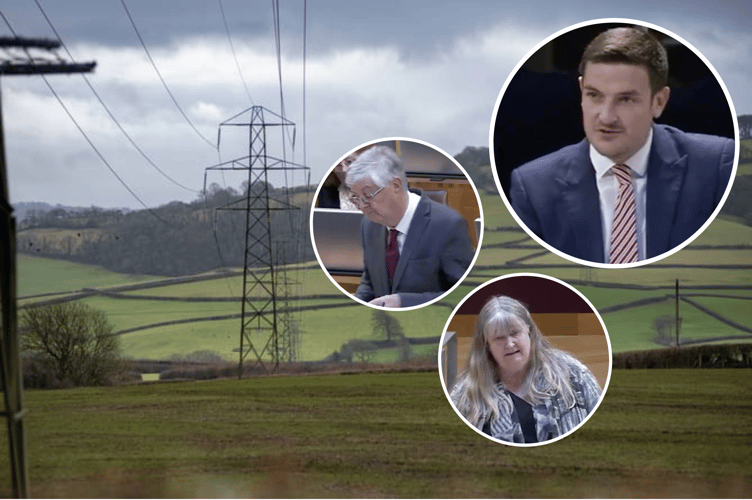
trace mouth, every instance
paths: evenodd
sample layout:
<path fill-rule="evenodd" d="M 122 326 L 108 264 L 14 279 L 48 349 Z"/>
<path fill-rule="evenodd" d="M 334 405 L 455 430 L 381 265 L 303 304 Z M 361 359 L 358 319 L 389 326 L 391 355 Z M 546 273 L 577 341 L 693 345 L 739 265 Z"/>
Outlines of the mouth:
<path fill-rule="evenodd" d="M 596 130 L 601 134 L 605 136 L 614 136 L 623 133 L 623 130 L 619 129 L 599 128 Z"/>
<path fill-rule="evenodd" d="M 504 356 L 513 356 L 521 352 L 519 351 L 521 350 L 516 350 L 514 351 L 509 353 Z"/>

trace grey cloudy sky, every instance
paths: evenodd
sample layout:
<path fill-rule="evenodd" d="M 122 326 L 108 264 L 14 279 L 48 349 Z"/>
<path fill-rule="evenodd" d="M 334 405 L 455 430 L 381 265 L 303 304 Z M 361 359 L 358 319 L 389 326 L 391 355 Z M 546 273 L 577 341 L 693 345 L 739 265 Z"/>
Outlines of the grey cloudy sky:
<path fill-rule="evenodd" d="M 280 7 L 282 70 L 286 116 L 297 124 L 295 150 L 286 157 L 302 164 L 305 155 L 314 182 L 345 152 L 364 142 L 383 137 L 404 136 L 427 141 L 453 155 L 467 146 L 488 146 L 489 125 L 498 94 L 514 66 L 543 39 L 567 26 L 597 18 L 631 18 L 658 25 L 686 40 L 711 62 L 729 89 L 737 114 L 752 114 L 752 35 L 748 26 L 752 5 L 744 0 L 633 1 L 616 4 L 586 0 L 565 2 L 435 1 L 388 1 L 370 2 L 310 0 L 307 5 L 305 128 L 303 121 L 303 0 L 282 0 Z M 136 151 L 106 113 L 80 75 L 52 76 L 46 78 L 110 165 L 149 207 L 175 200 L 192 201 L 203 186 L 205 168 L 242 155 L 248 141 L 237 132 L 223 132 L 220 152 L 202 138 L 216 143 L 218 124 L 254 104 L 280 112 L 280 97 L 271 2 L 239 0 L 124 0 L 163 78 L 201 136 L 185 121 L 165 90 L 140 43 L 119 0 L 37 0 L 78 62 L 96 60 L 97 68 L 88 80 L 137 145 L 162 169 L 191 192 L 164 178 Z M 139 204 L 99 159 L 39 76 L 2 78 L 2 103 L 12 202 L 41 201 L 71 205 L 139 208 Z M 18 35 L 30 37 L 53 37 L 52 31 L 34 0 L 3 0 L 0 9 Z M 236 68 L 219 5 L 224 9 L 241 70 L 251 95 L 250 100 Z M 208 181 L 237 187 L 242 179 L 213 173 Z M 270 154 L 281 157 L 280 138 L 270 139 Z M 302 184 L 304 177 L 300 173 L 287 178 L 289 184 Z M 0 35 L 10 35 L 10 29 L 0 21 Z"/>

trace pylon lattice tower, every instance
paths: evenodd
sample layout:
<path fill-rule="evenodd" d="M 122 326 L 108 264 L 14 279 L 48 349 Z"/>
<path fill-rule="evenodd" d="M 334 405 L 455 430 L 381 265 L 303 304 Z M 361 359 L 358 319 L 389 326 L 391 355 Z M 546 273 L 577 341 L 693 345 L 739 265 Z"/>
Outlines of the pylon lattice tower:
<path fill-rule="evenodd" d="M 271 127 L 281 127 L 284 141 L 284 127 L 294 127 L 294 123 L 261 106 L 254 106 L 220 124 L 220 136 L 222 127 L 249 127 L 249 152 L 248 156 L 207 168 L 207 171 L 231 170 L 236 171 L 247 171 L 247 190 L 245 197 L 217 209 L 246 211 L 245 243 L 238 376 L 242 378 L 244 361 L 250 356 L 254 366 L 260 366 L 267 372 L 278 370 L 280 362 L 295 361 L 297 324 L 289 318 L 293 311 L 289 304 L 291 288 L 295 283 L 289 279 L 283 239 L 273 237 L 273 220 L 282 221 L 281 215 L 288 212 L 290 224 L 294 226 L 292 212 L 299 212 L 299 208 L 291 203 L 289 199 L 282 200 L 273 198 L 270 192 L 269 173 L 275 171 L 308 170 L 308 167 L 267 155 L 267 130 Z M 291 227 L 290 235 L 300 237 L 299 228 Z"/>

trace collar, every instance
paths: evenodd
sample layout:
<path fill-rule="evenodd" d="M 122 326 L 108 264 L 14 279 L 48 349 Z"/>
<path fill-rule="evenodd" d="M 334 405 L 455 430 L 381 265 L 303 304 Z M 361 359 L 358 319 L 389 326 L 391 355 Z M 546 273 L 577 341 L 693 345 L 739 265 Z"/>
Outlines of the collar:
<path fill-rule="evenodd" d="M 409 228 L 411 222 L 416 210 L 421 197 L 414 193 L 408 191 L 408 204 L 404 214 L 398 225 L 391 229 L 395 229 L 401 234 L 406 234 Z"/>
<path fill-rule="evenodd" d="M 647 171 L 648 161 L 653 135 L 653 130 L 651 126 L 649 134 L 645 143 L 636 153 L 623 164 L 628 165 L 633 172 L 633 177 L 643 177 Z M 598 152 L 591 144 L 589 147 L 589 154 L 592 165 L 593 164 L 596 174 L 596 178 L 600 178 L 607 174 L 615 164 L 612 160 Z"/>

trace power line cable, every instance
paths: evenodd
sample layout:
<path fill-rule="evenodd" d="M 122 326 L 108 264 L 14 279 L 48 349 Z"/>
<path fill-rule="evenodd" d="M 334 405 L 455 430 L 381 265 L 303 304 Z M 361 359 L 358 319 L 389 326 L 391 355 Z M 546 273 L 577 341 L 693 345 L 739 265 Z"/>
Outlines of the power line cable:
<path fill-rule="evenodd" d="M 147 206 L 145 202 L 132 190 L 105 158 L 80 125 L 67 107 L 52 86 L 44 75 L 40 75 L 48 87 L 51 92 L 58 101 L 76 127 L 100 159 L 115 177 L 138 202 L 150 213 L 156 218 L 166 225 L 171 225 L 159 216 L 154 210 Z"/>
<path fill-rule="evenodd" d="M 272 0 L 272 10 L 274 34 L 279 84 L 280 98 L 280 116 L 286 122 L 283 90 L 282 77 L 281 50 L 281 35 L 279 9 L 279 4 L 278 0 Z M 287 176 L 287 170 L 284 171 L 285 194 L 287 205 L 291 204 L 289 189 L 289 184 Z M 281 127 L 282 141 L 282 157 L 284 163 L 287 163 L 286 157 L 285 136 L 285 129 L 288 127 Z M 292 212 L 289 216 L 291 228 L 294 227 Z"/>
<path fill-rule="evenodd" d="M 195 193 L 199 193 L 199 191 L 188 187 L 182 184 L 170 176 L 158 166 L 154 162 L 135 142 L 123 127 L 102 99 L 89 80 L 83 72 L 81 75 L 94 95 L 118 128 L 128 140 L 131 144 L 148 163 L 162 175 L 171 182 L 187 191 Z M 71 59 L 75 61 L 74 57 L 67 47 L 38 0 L 34 0 L 40 11 L 63 48 Z"/>
<path fill-rule="evenodd" d="M 283 89 L 282 64 L 281 37 L 279 5 L 279 0 L 272 0 L 272 5 L 273 21 L 275 44 L 278 74 L 280 101 L 280 116 L 284 119 L 286 119 L 285 103 Z M 282 131 L 283 142 L 284 142 L 285 128 L 283 126 Z M 292 146 L 294 142 L 289 136 L 289 131 L 288 133 L 288 138 L 290 142 Z"/>
<path fill-rule="evenodd" d="M 303 52 L 302 75 L 302 145 L 303 165 L 307 165 L 306 138 L 306 69 L 307 47 L 307 0 L 304 0 L 303 5 Z"/>
<path fill-rule="evenodd" d="M 222 0 L 218 0 L 218 3 L 230 46 L 237 70 L 244 87 L 247 95 L 250 101 L 252 106 L 255 105 L 246 81 L 243 75 L 237 56 L 235 49 L 227 20 L 223 6 Z"/>
<path fill-rule="evenodd" d="M 222 0 L 218 0 L 218 3 L 230 46 L 233 57 L 235 61 L 236 67 L 239 75 L 252 106 L 255 106 L 255 104 L 243 75 L 237 56 L 229 27 L 223 5 Z M 218 130 L 217 146 L 218 164 L 223 164 L 222 159 L 220 146 L 221 132 L 221 126 Z M 220 173 L 224 187 L 228 188 L 224 170 L 221 170 Z M 236 229 L 234 219 L 231 216 L 231 222 L 234 232 Z M 216 238 L 216 223 L 214 227 L 215 233 L 215 240 Z M 221 252 L 218 247 L 219 254 L 221 260 Z M 217 241 L 217 245 L 219 245 L 218 240 Z M 206 185 L 206 179 L 204 183 Z"/>
<path fill-rule="evenodd" d="M 166 82 L 162 76 L 143 39 L 137 27 L 135 22 L 128 9 L 125 3 L 125 0 L 121 0 L 121 3 L 130 22 L 151 64 L 171 99 L 181 114 L 186 121 L 197 134 L 208 144 L 213 148 L 217 148 L 218 147 L 214 144 L 202 134 L 188 117 L 169 88 Z"/>
<path fill-rule="evenodd" d="M 57 100 L 76 127 L 99 158 L 116 178 L 137 201 L 150 213 L 156 218 L 165 224 L 170 225 L 160 217 L 150 208 L 144 202 L 128 185 L 120 176 L 114 168 L 110 164 L 85 132 L 44 75 L 40 75 L 53 95 Z M 14 37 L 18 36 L 10 23 L 1 11 L 0 15 L 8 27 Z"/>

